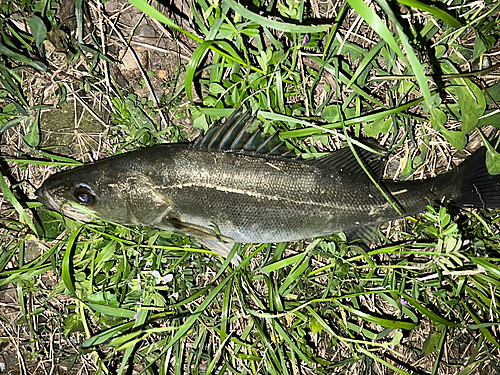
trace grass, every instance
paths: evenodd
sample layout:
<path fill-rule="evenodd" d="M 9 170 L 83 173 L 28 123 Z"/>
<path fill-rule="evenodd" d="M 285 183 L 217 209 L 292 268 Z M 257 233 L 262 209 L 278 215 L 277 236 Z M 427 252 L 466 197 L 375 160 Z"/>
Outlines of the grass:
<path fill-rule="evenodd" d="M 242 103 L 258 109 L 266 132 L 277 133 L 306 158 L 322 156 L 343 142 L 354 143 L 360 138 L 372 138 L 391 152 L 386 174 L 399 179 L 431 177 L 449 168 L 451 157 L 474 143 L 499 123 L 500 86 L 495 64 L 500 33 L 499 5 L 492 1 L 481 8 L 477 2 L 351 1 L 344 3 L 291 1 L 241 4 L 235 1 L 185 3 L 190 17 L 136 0 L 131 2 L 168 43 L 147 43 L 162 54 L 149 64 L 151 71 L 139 66 L 131 88 L 120 84 L 115 61 L 122 58 L 128 38 L 119 17 L 136 8 L 103 11 L 103 3 L 76 1 L 72 33 L 59 33 L 72 18 L 61 19 L 56 2 L 2 2 L 0 68 L 2 180 L 0 279 L 2 302 L 0 306 L 0 346 L 16 360 L 19 372 L 52 371 L 103 373 L 200 374 L 390 374 L 483 374 L 500 372 L 499 298 L 500 268 L 498 214 L 493 211 L 430 207 L 424 215 L 387 224 L 380 232 L 380 245 L 369 250 L 341 234 L 293 244 L 244 245 L 237 249 L 243 260 L 237 268 L 204 249 L 192 238 L 148 228 L 129 228 L 97 220 L 83 225 L 43 208 L 32 200 L 34 190 L 53 171 L 112 154 L 168 142 L 186 141 Z M 66 102 L 77 103 L 104 127 L 94 133 L 71 127 L 80 151 L 64 155 L 44 142 L 43 112 Z M 498 153 L 489 146 L 489 170 L 498 169 Z M 142 56 L 135 38 L 127 49 L 137 49 L 136 62 Z M 168 71 L 169 58 L 176 67 Z"/>

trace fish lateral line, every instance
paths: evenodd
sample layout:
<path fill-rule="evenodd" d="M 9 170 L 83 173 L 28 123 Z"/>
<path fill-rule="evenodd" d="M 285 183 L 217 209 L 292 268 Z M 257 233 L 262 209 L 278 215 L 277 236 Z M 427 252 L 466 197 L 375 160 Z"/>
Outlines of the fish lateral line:
<path fill-rule="evenodd" d="M 194 187 L 202 188 L 211 189 L 223 192 L 236 194 L 249 196 L 260 199 L 265 199 L 273 201 L 283 201 L 300 205 L 310 205 L 322 207 L 326 207 L 334 209 L 351 208 L 355 208 L 359 206 L 354 205 L 350 206 L 345 203 L 341 204 L 336 204 L 335 202 L 327 203 L 322 203 L 311 201 L 297 200 L 291 199 L 287 197 L 282 197 L 274 195 L 269 195 L 242 189 L 231 188 L 213 184 L 196 182 L 191 182 L 189 183 L 184 183 L 171 186 L 167 187 L 170 189 L 174 188 L 181 189 L 189 188 Z"/>

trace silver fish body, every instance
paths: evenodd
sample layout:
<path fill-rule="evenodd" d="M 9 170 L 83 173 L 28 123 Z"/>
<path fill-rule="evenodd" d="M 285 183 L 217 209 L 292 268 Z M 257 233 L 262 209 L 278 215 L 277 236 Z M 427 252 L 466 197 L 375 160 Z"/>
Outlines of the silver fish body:
<path fill-rule="evenodd" d="M 270 243 L 293 241 L 327 235 L 340 231 L 349 232 L 371 225 L 420 212 L 429 204 L 438 203 L 445 199 L 454 200 L 462 206 L 477 206 L 488 201 L 484 206 L 496 206 L 499 202 L 489 196 L 499 191 L 498 179 L 484 175 L 484 153 L 475 157 L 474 164 L 483 163 L 478 167 L 469 163 L 446 174 L 428 180 L 403 182 L 381 181 L 380 185 L 402 213 L 397 212 L 365 173 L 348 148 L 316 160 L 298 160 L 231 147 L 224 149 L 219 141 L 211 145 L 205 141 L 194 145 L 164 145 L 123 154 L 51 176 L 36 193 L 39 199 L 48 207 L 80 220 L 88 220 L 92 218 L 68 202 L 78 203 L 94 214 L 104 219 L 126 225 L 139 225 L 177 231 L 197 237 L 216 247 L 219 253 L 226 255 L 233 243 Z M 232 142 L 235 125 L 240 133 L 252 119 L 246 112 L 221 129 L 222 133 L 229 134 Z M 362 151 L 360 156 L 371 157 Z"/>

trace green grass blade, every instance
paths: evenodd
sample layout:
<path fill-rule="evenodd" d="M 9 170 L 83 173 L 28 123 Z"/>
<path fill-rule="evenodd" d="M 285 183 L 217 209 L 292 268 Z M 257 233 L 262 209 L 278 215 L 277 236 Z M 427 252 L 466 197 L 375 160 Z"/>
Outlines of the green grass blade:
<path fill-rule="evenodd" d="M 231 332 L 228 332 L 228 326 L 231 314 L 231 299 L 232 295 L 231 291 L 232 283 L 232 279 L 228 281 L 228 285 L 224 294 L 222 309 L 221 320 L 221 327 L 220 331 L 221 339 L 224 340 L 226 339 L 226 336 L 230 336 Z"/>
<path fill-rule="evenodd" d="M 281 326 L 278 321 L 275 320 L 273 323 L 273 327 L 277 330 L 278 334 L 287 342 L 289 346 L 306 364 L 311 365 L 311 361 L 296 345 L 292 339 L 287 333 Z"/>
<path fill-rule="evenodd" d="M 13 127 L 23 121 L 27 120 L 27 117 L 23 116 L 12 119 L 0 127 L 0 136 L 7 130 Z"/>
<path fill-rule="evenodd" d="M 489 262 L 483 258 L 475 257 L 470 257 L 470 260 L 475 263 L 479 266 L 483 267 L 490 275 L 498 279 L 500 279 L 500 270 L 498 266 L 490 262 Z"/>
<path fill-rule="evenodd" d="M 43 62 L 34 60 L 24 55 L 14 51 L 7 47 L 3 45 L 0 45 L 0 54 L 2 54 L 12 59 L 17 60 L 38 71 L 45 73 L 47 72 L 47 67 Z"/>
<path fill-rule="evenodd" d="M 203 59 L 208 49 L 211 49 L 234 62 L 241 64 L 241 65 L 246 66 L 245 62 L 239 58 L 238 54 L 230 44 L 224 41 L 210 40 L 201 43 L 193 53 L 186 68 L 185 82 L 184 84 L 187 96 L 193 104 L 193 96 L 192 87 L 196 70 L 200 63 Z M 218 48 L 213 48 L 214 45 L 223 47 L 229 52 L 225 52 Z M 250 66 L 246 67 L 250 69 L 262 72 L 257 68 Z"/>
<path fill-rule="evenodd" d="M 76 166 L 83 165 L 83 163 L 78 164 L 74 162 L 61 162 L 45 161 L 41 160 L 21 159 L 5 159 L 10 162 L 14 162 L 19 164 L 32 165 L 36 165 L 57 166 Z"/>
<path fill-rule="evenodd" d="M 369 351 L 361 347 L 358 347 L 358 350 L 367 356 L 382 364 L 396 373 L 403 375 L 412 375 L 408 372 L 407 372 L 375 355 Z"/>
<path fill-rule="evenodd" d="M 294 138 L 300 138 L 332 132 L 332 129 L 338 129 L 342 127 L 342 121 L 327 124 L 323 124 L 320 126 L 304 120 L 292 119 L 289 117 L 283 116 L 283 117 L 261 112 L 258 112 L 268 119 L 274 118 L 279 118 L 283 121 L 289 121 L 309 126 L 308 128 L 286 131 L 280 133 L 280 138 L 283 140 Z M 346 126 L 375 121 L 396 114 L 403 112 L 417 104 L 421 103 L 425 99 L 419 98 L 403 105 L 393 108 L 345 120 L 344 122 Z M 339 135 L 338 133 L 334 132 L 334 134 Z"/>
<path fill-rule="evenodd" d="M 311 59 L 319 64 L 327 71 L 334 76 L 338 75 L 341 82 L 345 84 L 349 83 L 350 78 L 345 75 L 342 71 L 337 72 L 333 66 L 328 62 L 322 60 L 316 56 L 310 56 L 310 60 Z M 387 106 L 370 93 L 365 91 L 356 84 L 352 82 L 350 86 L 355 93 L 373 104 L 382 108 L 387 108 Z"/>
<path fill-rule="evenodd" d="M 187 97 L 192 103 L 194 102 L 193 98 L 193 94 L 192 90 L 195 73 L 198 66 L 203 59 L 206 53 L 213 41 L 207 41 L 201 43 L 195 50 L 192 55 L 187 66 L 186 67 L 186 71 L 184 84 Z"/>
<path fill-rule="evenodd" d="M 422 92 L 425 102 L 428 108 L 431 109 L 434 107 L 431 98 L 431 93 L 429 87 L 427 83 L 427 78 L 423 66 L 417 56 L 410 44 L 408 38 L 402 29 L 396 26 L 397 31 L 404 48 L 409 60 L 413 73 Z"/>
<path fill-rule="evenodd" d="M 123 332 L 133 327 L 134 322 L 128 322 L 115 327 L 113 327 L 97 334 L 83 342 L 82 345 L 83 348 L 88 348 L 102 344 L 106 342 L 115 336 L 118 332 Z"/>
<path fill-rule="evenodd" d="M 254 325 L 258 332 L 260 340 L 266 349 L 266 355 L 272 362 L 267 364 L 276 367 L 278 373 L 282 373 L 282 370 L 280 362 L 276 354 L 273 346 L 266 333 L 259 322 L 255 317 L 251 317 L 252 321 Z"/>
<path fill-rule="evenodd" d="M 362 319 L 379 325 L 383 327 L 391 328 L 396 329 L 413 330 L 416 326 L 416 324 L 412 322 L 406 322 L 400 321 L 393 319 L 389 319 L 381 318 L 371 315 L 359 310 L 345 305 L 338 302 L 335 303 L 344 309 L 344 310 L 348 311 Z"/>
<path fill-rule="evenodd" d="M 433 321 L 438 324 L 441 324 L 447 326 L 456 327 L 460 327 L 460 325 L 449 321 L 439 316 L 430 310 L 426 308 L 420 303 L 415 299 L 404 293 L 400 294 L 400 295 L 419 311 L 423 314 L 425 315 Z"/>
<path fill-rule="evenodd" d="M 233 276 L 232 274 L 225 279 L 215 288 L 209 294 L 198 307 L 186 320 L 179 328 L 179 329 L 168 343 L 164 348 L 160 356 L 167 351 L 171 347 L 179 342 L 191 328 L 196 321 L 199 317 L 212 302 L 217 296 L 222 289 L 226 287 L 226 285 Z M 150 365 L 151 365 L 155 362 L 151 362 Z"/>
<path fill-rule="evenodd" d="M 314 26 L 310 26 L 295 24 L 288 23 L 280 21 L 275 21 L 259 15 L 249 10 L 234 0 L 225 0 L 233 10 L 241 15 L 246 18 L 253 21 L 262 26 L 281 31 L 285 32 L 296 33 L 317 33 L 324 32 L 329 30 L 331 26 L 329 25 Z"/>
<path fill-rule="evenodd" d="M 346 85 L 342 92 L 346 92 L 351 86 L 358 78 L 361 73 L 365 70 L 372 61 L 379 53 L 381 48 L 383 48 L 386 44 L 383 40 L 378 42 L 375 46 L 371 48 L 368 54 L 366 54 L 353 75 Z"/>
<path fill-rule="evenodd" d="M 0 173 L 0 189 L 2 190 L 4 198 L 8 200 L 13 206 L 22 219 L 28 226 L 35 235 L 40 236 L 36 228 L 31 219 L 21 205 L 7 184 L 1 172 Z"/>
<path fill-rule="evenodd" d="M 121 365 L 119 369 L 118 374 L 119 375 L 123 374 L 127 365 L 128 363 L 129 365 L 129 359 L 133 354 L 135 350 L 135 345 L 131 345 L 127 347 L 123 356 Z"/>
<path fill-rule="evenodd" d="M 231 338 L 230 334 L 221 342 L 219 346 L 212 359 L 207 368 L 206 375 L 211 375 L 214 370 L 215 367 L 220 358 L 225 347 Z"/>
<path fill-rule="evenodd" d="M 491 333 L 488 329 L 484 327 L 479 328 L 484 337 L 491 343 L 498 348 L 500 348 L 500 344 Z M 462 304 L 466 309 L 476 323 L 476 324 L 480 324 L 481 322 L 480 320 L 477 316 L 463 300 Z"/>
<path fill-rule="evenodd" d="M 438 373 L 439 365 L 441 364 L 441 360 L 443 353 L 444 349 L 444 345 L 446 337 L 447 336 L 449 327 L 445 326 L 444 327 L 444 328 L 440 334 L 439 340 L 437 345 L 436 348 L 437 354 L 437 358 L 434 363 L 432 369 L 431 374 L 434 375 Z"/>
<path fill-rule="evenodd" d="M 195 35 L 187 31 L 180 27 L 172 21 L 162 13 L 150 5 L 147 1 L 143 0 L 129 0 L 129 2 L 142 12 L 161 22 L 174 29 L 188 36 L 201 44 L 204 40 Z"/>
<path fill-rule="evenodd" d="M 300 262 L 305 256 L 304 252 L 296 255 L 292 256 L 262 267 L 262 272 L 269 274 L 270 273 L 274 271 L 277 271 L 281 269 L 297 262 Z"/>
<path fill-rule="evenodd" d="M 401 59 L 403 62 L 407 61 L 405 57 L 396 40 L 386 25 L 385 25 L 377 14 L 361 0 L 348 0 L 350 5 L 374 30 L 394 51 Z"/>
<path fill-rule="evenodd" d="M 86 301 L 85 304 L 93 310 L 103 314 L 126 318 L 132 318 L 136 315 L 136 311 L 112 306 L 104 305 L 96 303 Z"/>
<path fill-rule="evenodd" d="M 66 287 L 71 293 L 75 298 L 79 298 L 76 292 L 73 280 L 74 271 L 73 266 L 73 259 L 74 249 L 75 243 L 78 237 L 84 226 L 80 225 L 72 234 L 68 240 L 66 248 L 61 267 L 62 273 L 62 278 Z"/>
<path fill-rule="evenodd" d="M 421 10 L 421 11 L 428 12 L 437 18 L 447 23 L 453 27 L 461 27 L 463 24 L 454 17 L 445 11 L 439 8 L 435 7 L 431 5 L 428 5 L 416 0 L 396 0 L 398 3 Z"/>

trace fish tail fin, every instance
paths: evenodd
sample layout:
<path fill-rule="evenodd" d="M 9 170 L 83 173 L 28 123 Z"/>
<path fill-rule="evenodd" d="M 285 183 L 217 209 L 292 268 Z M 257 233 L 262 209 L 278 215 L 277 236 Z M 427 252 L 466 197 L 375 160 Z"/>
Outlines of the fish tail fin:
<path fill-rule="evenodd" d="M 486 165 L 486 148 L 482 147 L 466 160 L 457 167 L 456 172 L 457 179 L 453 180 L 460 184 L 458 193 L 454 200 L 457 207 L 482 208 L 500 208 L 500 175 L 491 175 L 488 171 Z"/>

